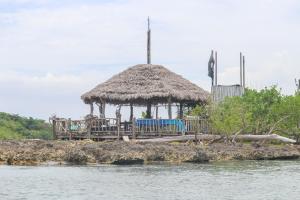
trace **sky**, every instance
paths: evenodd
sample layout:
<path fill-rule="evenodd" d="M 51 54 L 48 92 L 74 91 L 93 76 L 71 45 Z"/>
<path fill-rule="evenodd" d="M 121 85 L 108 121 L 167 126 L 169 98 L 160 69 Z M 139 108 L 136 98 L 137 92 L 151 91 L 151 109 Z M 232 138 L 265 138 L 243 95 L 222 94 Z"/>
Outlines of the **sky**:
<path fill-rule="evenodd" d="M 266 86 L 276 85 L 281 88 L 284 94 L 293 94 L 295 90 L 295 78 L 300 78 L 300 39 L 300 1 L 294 0 L 199 0 L 86 0 L 0 0 L 0 111 L 38 118 L 47 119 L 54 114 L 61 117 L 81 118 L 89 112 L 89 107 L 82 102 L 80 96 L 113 75 L 134 65 L 146 62 L 146 42 L 147 16 L 151 17 L 152 41 L 152 64 L 160 64 L 190 80 L 199 86 L 209 91 L 211 82 L 207 74 L 207 63 L 212 49 L 218 50 L 218 84 L 239 84 L 239 52 L 243 52 L 246 58 L 246 87 L 260 89 Z M 114 112 L 111 108 L 110 115 Z"/>

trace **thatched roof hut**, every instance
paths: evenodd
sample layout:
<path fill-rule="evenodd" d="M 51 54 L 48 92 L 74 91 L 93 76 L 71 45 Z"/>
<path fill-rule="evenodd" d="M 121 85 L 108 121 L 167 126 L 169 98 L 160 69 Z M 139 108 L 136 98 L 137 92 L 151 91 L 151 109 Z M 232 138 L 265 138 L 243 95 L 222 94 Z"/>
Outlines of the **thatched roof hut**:
<path fill-rule="evenodd" d="M 203 103 L 207 102 L 210 95 L 208 92 L 177 74 L 160 65 L 144 64 L 139 64 L 128 69 L 114 76 L 105 82 L 100 84 L 90 91 L 82 95 L 81 97 L 84 102 L 88 104 L 95 102 L 112 104 L 117 105 L 128 104 L 135 105 L 162 104 L 171 102 L 174 103 Z"/>

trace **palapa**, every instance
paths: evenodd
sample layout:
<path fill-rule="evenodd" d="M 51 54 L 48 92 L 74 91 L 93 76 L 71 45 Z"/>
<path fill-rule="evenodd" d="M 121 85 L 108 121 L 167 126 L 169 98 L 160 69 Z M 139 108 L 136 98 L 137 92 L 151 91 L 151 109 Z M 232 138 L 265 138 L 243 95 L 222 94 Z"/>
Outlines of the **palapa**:
<path fill-rule="evenodd" d="M 95 88 L 81 96 L 82 100 L 86 103 L 103 102 L 116 105 L 127 104 L 139 105 L 156 104 L 165 104 L 170 102 L 177 103 L 205 103 L 209 100 L 210 94 L 206 91 L 190 81 L 160 65 L 146 64 L 140 64 L 129 68 L 126 70 L 114 76 L 105 82 L 96 86 Z"/>

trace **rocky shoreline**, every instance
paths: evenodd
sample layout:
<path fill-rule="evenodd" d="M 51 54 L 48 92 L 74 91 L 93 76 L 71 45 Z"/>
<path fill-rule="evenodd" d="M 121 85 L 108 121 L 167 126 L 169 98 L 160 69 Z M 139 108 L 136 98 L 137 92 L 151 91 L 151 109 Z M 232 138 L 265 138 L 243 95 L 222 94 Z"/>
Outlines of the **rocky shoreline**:
<path fill-rule="evenodd" d="M 237 160 L 265 160 L 288 159 L 296 159 L 300 158 L 300 146 L 296 145 L 276 145 L 268 144 L 261 146 L 255 144 L 243 143 L 239 143 L 235 145 L 227 145 L 223 143 L 216 143 L 208 145 L 202 144 L 195 144 L 191 142 L 183 143 L 147 143 L 139 144 L 130 142 L 116 141 L 94 142 L 89 140 L 83 141 L 55 141 L 33 140 L 15 140 L 11 141 L 0 141 L 0 164 L 17 165 L 39 165 L 47 163 L 84 165 L 89 164 L 114 164 L 118 165 L 139 164 L 144 164 L 156 162 L 162 162 L 181 163 L 185 162 L 194 163 L 202 163 L 212 161 Z"/>

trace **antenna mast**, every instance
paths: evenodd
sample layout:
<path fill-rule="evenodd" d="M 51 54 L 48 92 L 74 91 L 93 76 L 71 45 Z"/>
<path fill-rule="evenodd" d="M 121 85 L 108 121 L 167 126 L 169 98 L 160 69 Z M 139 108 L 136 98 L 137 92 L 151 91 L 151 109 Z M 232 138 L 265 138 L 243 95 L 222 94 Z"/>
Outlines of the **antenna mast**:
<path fill-rule="evenodd" d="M 295 83 L 297 88 L 297 93 L 299 93 L 300 91 L 300 79 L 296 80 L 298 79 L 295 79 Z"/>
<path fill-rule="evenodd" d="M 150 22 L 150 18 L 148 17 L 148 24 L 147 39 L 147 64 L 151 64 L 151 35 Z"/>
<path fill-rule="evenodd" d="M 217 71 L 218 71 L 217 66 L 218 62 L 217 61 L 217 50 L 215 53 L 215 85 L 218 85 L 217 76 L 218 76 Z"/>
<path fill-rule="evenodd" d="M 245 89 L 245 56 L 243 56 L 243 86 Z"/>
<path fill-rule="evenodd" d="M 243 57 L 241 51 L 240 53 L 240 86 L 244 87 L 243 86 Z"/>
<path fill-rule="evenodd" d="M 245 88 L 245 57 L 242 53 L 241 51 L 240 54 L 240 86 L 244 88 Z"/>

